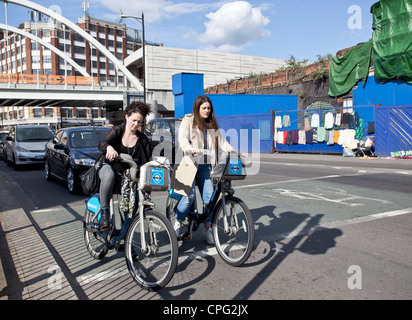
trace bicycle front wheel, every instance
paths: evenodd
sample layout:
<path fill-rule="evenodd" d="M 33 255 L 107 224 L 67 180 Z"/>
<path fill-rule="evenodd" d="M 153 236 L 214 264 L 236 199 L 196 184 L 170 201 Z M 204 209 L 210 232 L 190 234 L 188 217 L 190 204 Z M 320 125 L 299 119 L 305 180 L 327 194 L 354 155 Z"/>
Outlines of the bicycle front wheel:
<path fill-rule="evenodd" d="M 221 258 L 227 263 L 232 266 L 240 266 L 249 258 L 254 246 L 254 223 L 250 211 L 244 202 L 238 198 L 234 197 L 227 197 L 225 203 L 225 209 L 221 200 L 219 203 L 213 219 L 213 234 L 216 247 Z"/>
<path fill-rule="evenodd" d="M 145 212 L 145 217 L 143 222 L 140 219 L 138 214 L 132 221 L 127 233 L 125 240 L 125 255 L 128 268 L 134 280 L 138 283 L 140 287 L 149 291 L 156 291 L 166 286 L 172 278 L 177 267 L 178 255 L 178 245 L 175 233 L 169 220 L 163 215 L 155 211 Z M 146 248 L 142 248 L 142 235 L 146 243 Z M 141 223 L 143 223 L 144 231 L 143 236 L 141 233 Z"/>

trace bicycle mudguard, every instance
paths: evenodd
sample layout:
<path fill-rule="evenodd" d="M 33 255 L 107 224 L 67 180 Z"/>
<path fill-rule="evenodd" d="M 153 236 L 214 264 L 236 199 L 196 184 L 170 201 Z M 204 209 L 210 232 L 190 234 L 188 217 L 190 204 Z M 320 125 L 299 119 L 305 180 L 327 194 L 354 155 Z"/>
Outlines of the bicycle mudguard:
<path fill-rule="evenodd" d="M 86 206 L 86 208 L 90 211 L 94 213 L 97 213 L 100 209 L 100 201 L 99 197 L 94 196 L 87 199 Z"/>

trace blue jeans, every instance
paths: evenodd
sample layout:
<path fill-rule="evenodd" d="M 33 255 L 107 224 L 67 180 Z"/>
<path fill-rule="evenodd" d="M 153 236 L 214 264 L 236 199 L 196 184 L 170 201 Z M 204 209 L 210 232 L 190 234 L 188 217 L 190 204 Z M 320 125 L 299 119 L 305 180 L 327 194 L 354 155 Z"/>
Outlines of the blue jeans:
<path fill-rule="evenodd" d="M 177 208 L 176 216 L 176 220 L 182 222 L 184 221 L 191 206 L 195 198 L 195 187 L 197 183 L 199 190 L 202 197 L 203 204 L 206 205 L 208 204 L 212 196 L 213 192 L 213 184 L 210 176 L 211 166 L 209 165 L 199 165 L 194 181 L 188 196 L 183 196 L 180 201 Z M 207 222 L 210 223 L 210 221 Z"/>

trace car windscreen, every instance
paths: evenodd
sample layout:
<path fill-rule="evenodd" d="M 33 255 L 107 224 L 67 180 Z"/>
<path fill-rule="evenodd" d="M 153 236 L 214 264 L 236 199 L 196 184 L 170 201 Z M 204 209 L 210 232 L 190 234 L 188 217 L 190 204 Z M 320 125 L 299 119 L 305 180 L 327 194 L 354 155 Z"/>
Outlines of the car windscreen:
<path fill-rule="evenodd" d="M 53 136 L 53 132 L 50 128 L 44 127 L 21 127 L 16 130 L 16 141 L 23 142 L 49 141 Z"/>
<path fill-rule="evenodd" d="M 70 139 L 69 137 L 71 147 L 76 148 L 96 148 L 97 150 L 99 142 L 103 139 L 102 138 L 108 133 L 109 130 L 90 130 L 86 131 L 75 131 L 70 133 Z"/>

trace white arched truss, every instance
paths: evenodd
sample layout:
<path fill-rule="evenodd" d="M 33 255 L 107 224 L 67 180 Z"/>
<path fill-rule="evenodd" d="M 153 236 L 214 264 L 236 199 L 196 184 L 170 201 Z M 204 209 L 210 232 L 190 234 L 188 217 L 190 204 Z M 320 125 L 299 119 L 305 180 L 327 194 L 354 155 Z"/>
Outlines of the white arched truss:
<path fill-rule="evenodd" d="M 24 0 L 0 0 L 1 1 L 7 3 L 11 3 L 31 9 L 35 10 L 44 14 L 60 22 L 68 27 L 74 31 L 90 43 L 115 65 L 116 68 L 121 71 L 124 75 L 137 90 L 143 92 L 143 86 L 135 76 L 133 76 L 127 68 L 107 49 L 98 41 L 85 31 L 75 24 L 57 13 L 49 9 L 30 1 Z"/>
<path fill-rule="evenodd" d="M 73 60 L 62 52 L 62 51 L 58 49 L 54 46 L 38 37 L 34 35 L 23 30 L 0 23 L 0 29 L 2 29 L 10 31 L 14 33 L 22 35 L 24 37 L 30 38 L 31 40 L 36 41 L 43 46 L 46 47 L 64 59 L 83 75 L 85 77 L 91 77 L 84 69 Z"/>

